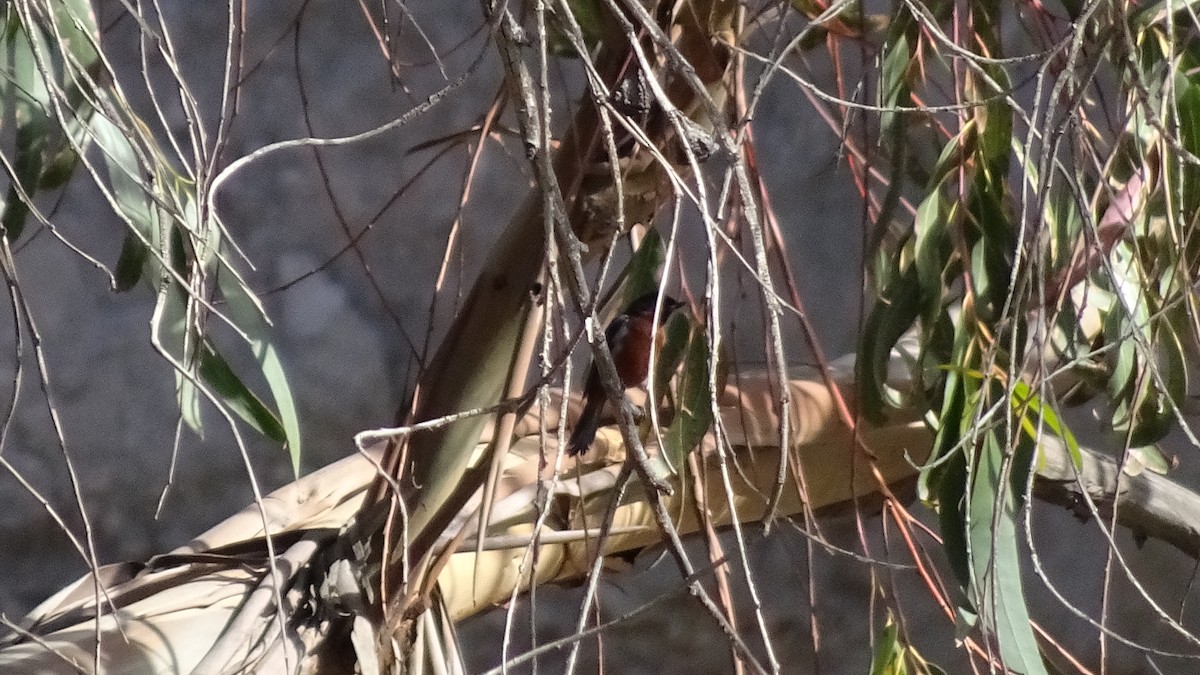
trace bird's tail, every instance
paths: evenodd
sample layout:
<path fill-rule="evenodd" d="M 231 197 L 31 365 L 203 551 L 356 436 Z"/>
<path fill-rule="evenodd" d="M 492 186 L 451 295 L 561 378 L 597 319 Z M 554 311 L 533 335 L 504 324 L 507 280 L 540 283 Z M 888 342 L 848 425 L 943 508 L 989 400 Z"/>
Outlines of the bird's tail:
<path fill-rule="evenodd" d="M 587 451 L 593 442 L 600 424 L 604 398 L 600 396 L 590 396 L 580 417 L 574 427 L 567 446 L 567 456 L 577 456 Z"/>

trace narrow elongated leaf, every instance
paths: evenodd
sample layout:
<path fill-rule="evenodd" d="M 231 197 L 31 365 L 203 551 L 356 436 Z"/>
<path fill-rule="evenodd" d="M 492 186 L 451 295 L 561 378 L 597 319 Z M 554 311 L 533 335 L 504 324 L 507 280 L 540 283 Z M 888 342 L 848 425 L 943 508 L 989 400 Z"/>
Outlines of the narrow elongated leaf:
<path fill-rule="evenodd" d="M 908 104 L 910 90 L 908 82 L 909 68 L 913 66 L 911 49 L 908 36 L 903 31 L 896 31 L 883 51 L 885 56 L 880 71 L 880 86 L 881 102 L 884 107 L 893 107 Z M 886 129 L 897 123 L 902 123 L 900 117 L 903 113 L 887 111 L 881 114 L 881 126 Z"/>
<path fill-rule="evenodd" d="M 298 416 L 293 396 L 274 337 L 273 330 L 258 300 L 240 280 L 228 270 L 222 270 L 218 278 L 219 287 L 226 302 L 226 314 L 250 338 L 250 347 L 276 404 L 278 417 L 272 413 L 271 417 L 278 420 L 282 428 L 282 436 L 267 434 L 286 445 L 291 459 L 293 470 L 298 477 L 300 472 L 301 452 L 301 439 Z M 253 424 L 252 417 L 242 417 Z M 261 415 L 261 410 L 254 415 Z"/>
<path fill-rule="evenodd" d="M 143 171 L 134 148 L 129 139 L 113 121 L 104 115 L 94 115 L 91 121 L 91 129 L 103 163 L 106 167 L 113 197 L 121 213 L 136 232 L 128 235 L 140 243 L 145 241 L 165 254 L 162 244 L 164 238 L 160 228 L 159 211 L 148 192 L 152 185 L 142 181 Z M 129 268 L 122 277 L 129 288 L 136 281 L 135 274 L 140 277 L 144 270 Z M 122 260 L 128 265 L 134 261 L 125 259 L 135 253 L 122 250 Z M 152 265 L 157 261 L 147 255 L 143 260 Z M 133 248 L 127 242 L 126 248 Z"/>
<path fill-rule="evenodd" d="M 87 0 L 61 0 L 50 5 L 54 8 L 56 32 L 63 38 L 61 44 L 65 45 L 76 63 L 85 69 L 93 67 L 98 62 L 98 54 L 95 47 L 99 42 L 99 32 L 91 2 Z"/>
<path fill-rule="evenodd" d="M 1160 0 L 1142 5 L 1138 5 L 1137 10 L 1132 13 L 1130 23 L 1139 28 L 1145 28 L 1157 23 L 1165 21 L 1168 17 L 1174 15 L 1179 20 L 1187 20 L 1191 12 L 1197 11 L 1197 5 L 1200 5 L 1196 0 Z M 1080 0 L 1071 0 L 1063 4 L 1071 13 L 1071 18 L 1076 19 L 1085 3 Z"/>
<path fill-rule="evenodd" d="M 1189 371 L 1184 344 L 1179 333 L 1171 321 L 1160 321 L 1157 332 L 1158 338 L 1155 343 L 1157 350 L 1156 361 L 1167 391 L 1163 392 L 1168 409 L 1167 413 L 1172 416 L 1173 408 L 1180 405 L 1187 399 L 1189 388 Z M 1186 317 L 1181 316 L 1181 325 L 1187 325 L 1182 323 Z"/>
<path fill-rule="evenodd" d="M 605 325 L 636 298 L 658 287 L 659 273 L 663 266 L 665 253 L 662 239 L 656 229 L 648 229 L 641 243 L 619 275 L 614 285 L 614 289 L 599 315 Z"/>
<path fill-rule="evenodd" d="M 6 28 L 0 40 L 0 71 L 4 72 L 4 84 L 0 86 L 0 98 L 13 108 L 16 125 L 13 164 L 13 183 L 9 188 L 0 223 L 8 240 L 16 240 L 22 233 L 31 208 L 21 194 L 31 198 L 37 191 L 61 187 L 73 173 L 78 160 L 75 148 L 88 143 L 84 130 L 93 111 L 81 92 L 85 82 L 79 69 L 89 70 L 99 61 L 94 45 L 99 38 L 90 4 L 84 0 L 51 3 L 53 14 L 28 26 L 21 22 L 22 16 L 8 6 Z M 62 100 L 51 102 L 51 90 L 43 78 L 53 78 L 56 89 L 65 92 Z M 51 113 L 56 108 L 61 111 L 62 122 Z"/>
<path fill-rule="evenodd" d="M 870 675 L 907 675 L 908 671 L 904 656 L 904 648 L 899 638 L 898 628 L 889 615 L 888 620 L 876 639 L 876 645 L 872 660 Z"/>
<path fill-rule="evenodd" d="M 971 566 L 966 534 L 966 521 L 964 514 L 966 509 L 967 467 L 967 460 L 965 452 L 957 452 L 940 466 L 939 479 L 936 484 L 939 524 L 943 539 L 943 548 L 961 588 L 969 588 L 971 583 Z"/>
<path fill-rule="evenodd" d="M 131 233 L 126 235 L 114 272 L 114 277 L 117 291 L 122 292 L 130 290 L 139 281 L 145 268 L 149 254 L 148 247 L 135 235 Z"/>
<path fill-rule="evenodd" d="M 664 438 L 664 456 L 669 460 L 676 471 L 685 464 L 684 459 L 709 429 L 713 421 L 709 383 L 709 353 L 706 330 L 700 326 L 695 326 L 692 331 L 679 381 L 679 398 L 676 415 Z"/>
<path fill-rule="evenodd" d="M 942 291 L 942 274 L 947 262 L 949 251 L 948 223 L 952 207 L 943 196 L 939 187 L 935 186 L 918 207 L 914 227 L 916 236 L 914 264 L 917 270 L 918 282 L 922 298 L 923 314 L 930 317 L 940 306 Z"/>
<path fill-rule="evenodd" d="M 969 399 L 978 388 L 979 377 L 972 377 L 967 368 L 947 366 L 943 368 L 946 374 L 941 399 L 941 408 L 937 421 L 936 434 L 929 462 L 921 470 L 918 481 L 918 495 L 927 502 L 937 497 L 939 501 L 939 513 L 946 508 L 960 509 L 962 493 L 965 488 L 965 478 L 943 476 L 956 470 L 944 464 L 947 457 L 953 453 L 962 454 L 961 439 L 966 427 L 962 421 L 967 418 L 964 411 Z M 966 323 L 960 321 L 954 329 L 954 343 L 951 349 L 950 362 L 956 364 L 966 363 L 971 356 L 971 336 Z M 943 481 L 959 482 L 958 494 L 943 495 Z M 950 501 L 943 501 L 942 496 L 948 496 Z M 965 544 L 962 551 L 965 557 Z"/>
<path fill-rule="evenodd" d="M 176 394 L 182 421 L 200 437 L 204 437 L 200 402 L 201 394 L 191 379 L 177 368 L 190 369 L 195 378 L 196 341 L 188 341 L 189 329 L 187 318 L 187 295 L 175 281 L 164 281 L 159 291 L 152 321 L 152 328 L 158 342 L 176 364 Z"/>
<path fill-rule="evenodd" d="M 1200 83 L 1193 82 L 1190 77 L 1179 75 L 1180 80 L 1175 99 L 1175 108 L 1178 113 L 1180 139 L 1185 149 L 1193 154 L 1200 153 Z M 1184 160 L 1180 159 L 1168 164 L 1179 169 L 1179 190 L 1181 197 L 1180 211 L 1185 214 L 1195 214 L 1200 208 L 1200 167 Z"/>
<path fill-rule="evenodd" d="M 50 107 L 48 90 L 37 68 L 28 30 L 20 21 L 16 13 L 9 7 L 9 17 L 0 50 L 0 63 L 6 76 L 0 79 L 5 105 L 11 105 L 16 126 L 13 166 L 13 184 L 8 188 L 5 200 L 5 209 L 0 219 L 4 234 L 10 241 L 14 241 L 21 235 L 30 207 L 21 196 L 22 191 L 29 195 L 35 194 L 41 176 L 43 148 L 57 140 L 57 126 L 46 114 Z"/>
<path fill-rule="evenodd" d="M 1005 450 L 996 433 L 985 433 L 979 452 L 979 458 L 971 488 L 968 521 L 968 532 L 973 583 L 972 590 L 984 627 L 995 636 L 1006 668 L 1025 675 L 1042 675 L 1046 673 L 1031 625 L 1021 582 L 1020 559 L 1017 543 L 1017 528 L 1012 487 L 1007 478 Z"/>
<path fill-rule="evenodd" d="M 269 438 L 283 444 L 288 444 L 287 434 L 279 419 L 257 396 L 246 387 L 226 361 L 215 349 L 211 343 L 205 340 L 199 355 L 199 375 L 227 405 L 253 428 Z"/>
<path fill-rule="evenodd" d="M 880 422 L 884 420 L 886 406 L 900 404 L 899 396 L 888 387 L 890 353 L 894 345 L 908 330 L 919 316 L 921 304 L 917 271 L 915 266 L 910 266 L 907 272 L 897 278 L 885 289 L 879 302 L 875 304 L 863 330 L 863 340 L 860 350 L 861 361 L 859 383 L 864 415 L 870 420 Z"/>
<path fill-rule="evenodd" d="M 600 40 L 604 31 L 604 15 L 598 0 L 567 0 L 567 4 L 582 33 L 584 42 L 589 48 L 593 48 Z M 572 45 L 570 40 L 559 30 L 560 21 L 550 22 L 548 46 L 554 55 L 575 58 L 580 56 Z"/>
<path fill-rule="evenodd" d="M 135 150 L 112 122 L 98 115 L 94 128 L 108 166 L 116 202 L 135 230 L 128 235 L 118 266 L 118 289 L 132 287 L 149 262 L 152 270 L 157 259 L 150 256 L 143 239 L 154 245 L 170 244 L 159 252 L 185 280 L 201 273 L 215 274 L 223 301 L 222 312 L 249 341 L 250 348 L 279 410 L 274 412 L 242 382 L 213 344 L 198 334 L 199 327 L 189 320 L 189 308 L 194 302 L 175 279 L 159 274 L 153 275 L 159 286 L 153 329 L 159 342 L 176 363 L 191 369 L 208 386 L 221 403 L 256 430 L 288 447 L 294 472 L 299 473 L 301 445 L 298 419 L 291 391 L 263 309 L 236 274 L 222 264 L 218 254 L 221 248 L 220 229 L 214 226 L 201 228 L 192 184 L 176 177 L 143 184 Z M 177 394 L 183 422 L 203 438 L 202 394 L 188 376 L 176 372 Z M 152 200 L 148 188 L 157 191 Z"/>
<path fill-rule="evenodd" d="M 1077 469 L 1082 468 L 1082 455 L 1079 444 L 1071 430 L 1059 417 L 1052 406 L 1045 404 L 1027 383 L 1020 381 L 1013 384 L 1012 407 L 1016 413 L 1023 415 L 1028 411 L 1033 414 L 1033 419 L 1021 418 L 1029 422 L 1027 432 L 1031 440 L 1036 440 L 1036 429 L 1038 417 L 1044 423 L 1047 430 L 1062 440 L 1067 448 L 1073 464 Z"/>
<path fill-rule="evenodd" d="M 654 402 L 661 402 L 669 394 L 671 380 L 683 359 L 690 342 L 692 327 L 691 319 L 681 310 L 671 317 L 661 329 L 664 337 L 661 348 L 657 352 L 657 361 L 655 365 L 655 394 L 653 398 Z"/>

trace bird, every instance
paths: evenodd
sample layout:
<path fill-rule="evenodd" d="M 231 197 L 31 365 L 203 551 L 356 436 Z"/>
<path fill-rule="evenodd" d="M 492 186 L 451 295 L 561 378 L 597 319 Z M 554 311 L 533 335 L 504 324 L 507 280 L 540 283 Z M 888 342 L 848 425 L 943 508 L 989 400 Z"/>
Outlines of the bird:
<path fill-rule="evenodd" d="M 627 388 L 642 384 L 648 376 L 651 347 L 658 334 L 658 329 L 683 303 L 669 296 L 664 296 L 660 308 L 658 326 L 653 323 L 658 292 L 650 292 L 637 298 L 606 327 L 605 338 L 623 387 Z M 567 447 L 567 456 L 576 456 L 586 451 L 592 443 L 600 424 L 602 412 L 607 399 L 597 366 L 593 360 L 584 388 L 584 409 L 571 434 Z"/>

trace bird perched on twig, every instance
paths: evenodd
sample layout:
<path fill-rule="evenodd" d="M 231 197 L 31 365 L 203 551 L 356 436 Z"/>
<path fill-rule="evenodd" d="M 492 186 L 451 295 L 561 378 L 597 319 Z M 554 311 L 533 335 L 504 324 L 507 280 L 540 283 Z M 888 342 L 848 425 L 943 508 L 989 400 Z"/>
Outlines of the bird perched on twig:
<path fill-rule="evenodd" d="M 605 339 L 615 364 L 622 386 L 626 388 L 642 384 L 648 376 L 651 347 L 657 337 L 658 329 L 672 313 L 685 304 L 665 295 L 660 306 L 658 326 L 654 322 L 657 293 L 651 292 L 637 298 L 607 326 L 605 333 Z M 600 425 L 601 416 L 607 397 L 596 364 L 592 362 L 584 389 L 584 409 L 571 435 L 567 448 L 567 455 L 575 456 L 585 452 L 591 444 Z"/>

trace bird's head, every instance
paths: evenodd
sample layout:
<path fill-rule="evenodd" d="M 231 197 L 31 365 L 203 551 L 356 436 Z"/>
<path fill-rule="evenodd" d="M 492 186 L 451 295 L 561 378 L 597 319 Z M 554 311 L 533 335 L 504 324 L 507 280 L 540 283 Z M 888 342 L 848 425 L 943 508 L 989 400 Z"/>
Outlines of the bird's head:
<path fill-rule="evenodd" d="M 628 316 L 650 318 L 654 316 L 657 291 L 652 291 L 637 298 L 630 304 L 626 312 Z M 682 307 L 685 303 L 681 302 L 670 296 L 663 296 L 659 318 L 660 323 L 664 323 L 674 311 Z"/>

